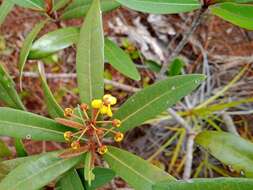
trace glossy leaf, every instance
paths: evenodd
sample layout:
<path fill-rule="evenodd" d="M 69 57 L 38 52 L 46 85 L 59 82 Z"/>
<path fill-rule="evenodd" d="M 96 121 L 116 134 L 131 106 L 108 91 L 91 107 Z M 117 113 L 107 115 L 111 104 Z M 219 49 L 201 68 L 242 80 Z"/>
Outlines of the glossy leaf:
<path fill-rule="evenodd" d="M 57 102 L 52 93 L 47 83 L 44 71 L 43 70 L 40 66 L 39 68 L 39 72 L 42 85 L 42 87 L 44 94 L 45 98 L 44 99 L 46 103 L 49 114 L 52 118 L 63 117 L 64 117 L 64 112 L 61 107 Z"/>
<path fill-rule="evenodd" d="M 47 21 L 43 21 L 35 25 L 35 26 L 32 30 L 28 35 L 26 38 L 20 51 L 19 59 L 18 63 L 20 74 L 20 83 L 22 80 L 22 76 L 24 67 L 29 54 L 29 52 L 32 46 L 32 43 L 37 36 L 38 34 L 44 26 Z M 20 84 L 22 84 L 21 82 Z"/>
<path fill-rule="evenodd" d="M 63 19 L 68 19 L 84 17 L 86 15 L 89 8 L 91 4 L 92 0 L 74 0 L 72 4 L 65 10 L 61 17 Z M 121 5 L 114 0 L 102 0 L 101 3 L 101 11 L 104 12 L 110 11 L 120 6 Z"/>
<path fill-rule="evenodd" d="M 61 186 L 61 190 L 84 190 L 84 188 L 82 184 L 81 180 L 76 170 L 74 169 L 69 171 L 60 179 L 59 184 L 60 188 Z"/>
<path fill-rule="evenodd" d="M 2 64 L 0 62 L 0 100 L 1 100 L 7 105 L 13 108 L 24 110 L 25 108 L 20 99 L 15 88 L 15 84 L 11 77 L 10 77 L 8 73 L 4 68 Z"/>
<path fill-rule="evenodd" d="M 14 7 L 14 3 L 9 0 L 3 0 L 3 1 L 0 7 L 0 27 L 1 25 L 4 21 L 6 17 L 12 9 Z"/>
<path fill-rule="evenodd" d="M 47 57 L 52 54 L 58 51 L 68 47 L 77 42 L 79 37 L 80 29 L 75 27 L 67 27 L 65 28 L 56 30 L 52 32 L 50 32 L 44 35 L 36 41 L 33 44 L 31 50 L 29 54 L 29 59 L 39 59 Z"/>
<path fill-rule="evenodd" d="M 232 23 L 246 29 L 253 30 L 253 21 L 252 23 L 253 17 L 253 13 L 252 15 L 253 9 L 253 5 L 247 4 L 227 3 L 221 3 L 210 7 L 212 13 L 222 18 L 223 19 Z"/>
<path fill-rule="evenodd" d="M 44 11 L 44 0 L 11 0 L 14 3 L 20 6 L 27 8 L 29 8 L 42 11 L 43 9 Z M 7 0 L 9 1 L 11 1 L 9 0 Z"/>
<path fill-rule="evenodd" d="M 186 181 L 181 180 L 176 182 L 166 181 L 161 182 L 155 185 L 154 184 L 153 190 L 246 190 L 253 189 L 253 181 L 252 179 L 238 178 L 215 178 L 213 179 L 193 179 Z"/>
<path fill-rule="evenodd" d="M 127 54 L 113 42 L 111 40 L 107 39 L 105 39 L 105 56 L 107 60 L 112 66 L 125 75 L 134 80 L 140 80 L 140 76 L 137 69 L 136 68 L 135 64 L 132 61 L 129 55 Z"/>
<path fill-rule="evenodd" d="M 167 173 L 139 157 L 136 156 L 126 151 L 113 147 L 110 146 L 107 153 L 103 156 L 108 163 L 110 167 L 111 168 L 115 171 L 117 175 L 124 179 L 127 183 L 135 189 L 142 190 L 152 190 L 152 186 L 156 183 L 163 180 L 167 179 L 168 180 L 175 180 L 174 178 Z"/>
<path fill-rule="evenodd" d="M 169 14 L 176 13 L 187 12 L 200 8 L 200 2 L 197 0 L 117 0 L 117 2 L 118 2 L 125 6 L 134 10 L 135 10 L 148 13 L 161 14 Z"/>
<path fill-rule="evenodd" d="M 95 179 L 92 181 L 90 187 L 86 181 L 85 186 L 86 190 L 95 190 L 100 187 L 111 181 L 115 176 L 115 172 L 112 170 L 108 168 L 103 168 L 97 167 L 93 169 L 93 172 L 95 176 Z"/>
<path fill-rule="evenodd" d="M 242 138 L 237 136 L 230 133 L 223 132 L 209 131 L 204 131 L 197 136 L 195 140 L 197 144 L 201 145 L 204 148 L 217 159 L 226 164 L 229 165 L 235 170 L 239 172 L 244 172 L 246 176 L 251 177 L 253 177 L 253 143 L 250 142 Z"/>
<path fill-rule="evenodd" d="M 13 159 L 0 162 L 0 181 L 11 171 L 13 170 L 18 166 L 26 162 L 36 160 L 40 157 L 45 155 L 48 154 L 52 154 L 52 152 L 48 153 L 45 153 L 37 155 L 30 156 L 26 157 L 22 157 Z"/>
<path fill-rule="evenodd" d="M 121 120 L 121 127 L 118 129 L 123 132 L 124 132 L 137 126 L 141 124 L 145 121 L 154 117 L 164 111 L 188 94 L 198 87 L 201 82 L 205 79 L 205 76 L 196 74 L 194 75 L 188 75 L 171 77 L 165 80 L 159 82 L 148 87 L 137 93 L 128 99 L 119 109 L 113 117 Z"/>
<path fill-rule="evenodd" d="M 9 108 L 0 108 L 0 135 L 7 136 L 37 140 L 45 140 L 64 141 L 63 134 L 66 131 L 70 130 L 70 129 L 57 123 L 53 120 L 34 114 L 28 112 L 22 111 L 17 110 Z"/>
<path fill-rule="evenodd" d="M 100 0 L 94 0 L 88 12 L 83 25 L 80 32 L 80 37 L 77 44 L 77 52 L 76 65 L 78 86 L 81 99 L 82 102 L 89 103 L 94 99 L 103 97 L 104 91 L 104 80 L 103 76 L 104 72 L 104 41 L 102 21 L 101 13 L 100 8 Z"/>
<path fill-rule="evenodd" d="M 20 165 L 12 171 L 1 181 L 0 185 L 0 189 L 19 190 L 36 190 L 42 187 L 55 179 L 59 176 L 75 166 L 75 165 L 79 163 L 81 159 L 81 156 L 69 159 L 62 159 L 58 157 L 58 153 L 54 153 L 49 154 L 45 155 L 36 160 L 30 161 Z"/>

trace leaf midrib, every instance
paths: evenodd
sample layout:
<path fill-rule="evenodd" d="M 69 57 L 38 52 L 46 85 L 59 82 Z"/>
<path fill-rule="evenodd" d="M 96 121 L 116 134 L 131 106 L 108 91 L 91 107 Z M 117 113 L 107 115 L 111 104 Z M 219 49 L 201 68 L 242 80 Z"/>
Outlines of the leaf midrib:
<path fill-rule="evenodd" d="M 133 168 L 126 164 L 122 161 L 113 155 L 109 152 L 105 153 L 110 156 L 117 161 L 123 165 L 127 168 L 129 169 L 142 178 L 146 181 L 147 181 L 151 184 L 153 184 L 151 185 L 155 184 L 152 180 L 144 176 Z"/>
<path fill-rule="evenodd" d="M 123 119 L 121 121 L 122 124 L 127 120 L 142 110 L 150 105 L 157 100 L 163 97 L 164 96 L 169 95 L 176 91 L 177 90 L 178 90 L 183 87 L 189 83 L 193 82 L 192 81 L 186 82 L 182 85 L 179 85 L 176 89 L 172 91 L 173 90 L 167 91 L 159 96 L 153 99 L 148 103 L 146 104 L 142 107 L 138 109 L 134 112 L 127 116 Z"/>
<path fill-rule="evenodd" d="M 48 167 L 44 167 L 43 170 L 39 170 L 41 171 L 33 175 L 31 175 L 26 178 L 22 180 L 17 183 L 16 184 L 13 188 L 13 190 L 18 190 L 15 188 L 19 187 L 19 185 L 28 180 L 29 180 L 35 176 L 39 175 L 40 174 L 49 169 L 61 164 L 66 161 L 69 161 L 64 159 L 60 160 L 61 161 L 54 163 L 56 164 L 53 164 Z"/>

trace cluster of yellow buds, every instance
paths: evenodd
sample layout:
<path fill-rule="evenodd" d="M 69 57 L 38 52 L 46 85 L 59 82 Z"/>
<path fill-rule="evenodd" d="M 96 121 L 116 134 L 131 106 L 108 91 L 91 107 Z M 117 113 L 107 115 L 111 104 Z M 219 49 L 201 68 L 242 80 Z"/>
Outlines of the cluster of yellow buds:
<path fill-rule="evenodd" d="M 91 104 L 94 109 L 98 109 L 101 114 L 106 115 L 110 117 L 112 117 L 113 114 L 112 113 L 111 106 L 116 104 L 117 103 L 117 99 L 111 95 L 109 94 L 105 94 L 107 95 L 104 95 L 102 99 L 96 99 L 92 101 L 92 104 Z"/>
<path fill-rule="evenodd" d="M 64 125 L 75 129 L 75 132 L 67 131 L 63 134 L 66 141 L 70 142 L 73 150 L 78 150 L 82 147 L 79 140 L 82 140 L 83 136 L 86 136 L 88 142 L 92 142 L 97 148 L 97 152 L 102 155 L 106 153 L 108 149 L 106 145 L 102 144 L 103 137 L 109 133 L 113 133 L 115 142 L 121 142 L 124 137 L 123 133 L 114 130 L 114 128 L 119 128 L 121 125 L 121 121 L 118 119 L 97 121 L 99 114 L 103 115 L 107 115 L 108 117 L 112 117 L 112 113 L 111 106 L 117 104 L 117 99 L 109 94 L 105 94 L 102 99 L 96 99 L 91 102 L 92 112 L 91 118 L 88 113 L 89 107 L 88 105 L 84 103 L 79 106 L 77 112 L 80 114 L 75 114 L 74 110 L 70 108 L 66 108 L 64 111 L 65 118 L 56 118 L 57 122 Z M 112 127 L 108 129 L 102 126 L 106 124 L 111 124 Z M 96 139 L 96 141 L 93 140 Z"/>

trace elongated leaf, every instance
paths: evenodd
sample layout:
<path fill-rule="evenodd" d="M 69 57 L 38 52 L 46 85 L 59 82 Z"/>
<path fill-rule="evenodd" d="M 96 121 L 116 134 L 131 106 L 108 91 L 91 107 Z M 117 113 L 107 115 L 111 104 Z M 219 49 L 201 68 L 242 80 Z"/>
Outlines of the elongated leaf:
<path fill-rule="evenodd" d="M 229 165 L 235 170 L 240 172 L 240 171 L 244 172 L 246 176 L 251 177 L 253 177 L 253 143 L 250 142 L 242 138 L 232 134 L 224 132 L 206 131 L 201 133 L 196 137 L 195 141 L 204 148 L 216 158 L 222 162 L 228 165 Z"/>
<path fill-rule="evenodd" d="M 58 51 L 68 47 L 77 42 L 79 37 L 80 31 L 80 29 L 75 27 L 67 27 L 65 28 L 56 30 L 52 32 L 50 32 L 44 35 L 43 36 L 33 43 L 31 50 L 29 54 L 29 59 L 39 59 L 47 57 L 52 54 Z"/>
<path fill-rule="evenodd" d="M 88 12 L 86 17 L 85 22 L 82 27 L 80 33 L 80 37 L 77 46 L 77 58 L 76 62 L 77 76 L 79 91 L 82 102 L 89 103 L 94 99 L 103 97 L 104 91 L 104 80 L 103 76 L 104 70 L 104 40 L 102 22 L 100 7 L 100 0 L 94 0 Z"/>
<path fill-rule="evenodd" d="M 198 87 L 199 84 L 206 78 L 202 75 L 195 74 L 197 75 L 188 75 L 171 77 L 167 79 L 150 86 L 139 92 L 138 92 L 127 100 L 114 115 L 114 118 L 120 119 L 122 123 L 119 129 L 120 131 L 124 132 L 141 124 L 145 121 L 154 117 L 164 111 L 188 94 Z"/>
<path fill-rule="evenodd" d="M 81 156 L 69 159 L 62 159 L 58 157 L 58 153 L 52 153 L 47 155 L 41 156 L 39 159 L 27 162 L 19 166 L 7 175 L 7 177 L 2 180 L 0 184 L 0 189 L 17 190 L 36 190 L 42 187 L 50 182 L 73 167 L 80 162 Z"/>
<path fill-rule="evenodd" d="M 68 47 L 77 42 L 80 32 L 79 28 L 73 27 L 69 27 L 57 30 L 46 34 L 33 43 L 31 50 L 29 54 L 28 58 L 33 59 L 39 59 L 44 58 L 58 51 Z M 111 41 L 109 39 L 105 39 L 105 47 L 104 51 L 105 57 L 114 68 L 123 74 L 135 80 L 139 80 L 140 76 L 134 64 L 128 55 L 124 51 Z"/>
<path fill-rule="evenodd" d="M 108 39 L 105 39 L 105 52 L 106 58 L 113 66 L 115 68 L 122 73 L 132 79 L 136 80 L 140 80 L 140 76 L 134 64 L 128 54 L 127 54 L 113 42 Z"/>
<path fill-rule="evenodd" d="M 93 0 L 75 0 L 64 12 L 61 17 L 63 19 L 68 19 L 84 17 L 86 15 L 92 1 Z M 110 11 L 120 6 L 121 5 L 114 0 L 102 0 L 101 3 L 101 11 L 104 12 Z"/>
<path fill-rule="evenodd" d="M 152 190 L 152 186 L 156 183 L 163 180 L 167 179 L 168 180 L 175 180 L 174 178 L 167 173 L 139 157 L 136 156 L 126 151 L 113 147 L 110 146 L 107 153 L 106 153 L 104 157 L 105 159 L 108 163 L 110 167 L 111 168 L 115 171 L 117 175 L 124 179 L 127 183 L 135 189 L 142 190 Z"/>
<path fill-rule="evenodd" d="M 4 0 L 1 5 L 0 8 L 0 27 L 1 25 L 4 21 L 6 17 L 12 9 L 14 7 L 14 3 L 8 0 Z"/>
<path fill-rule="evenodd" d="M 0 108 L 0 135 L 10 136 L 13 137 L 30 139 L 37 140 L 45 140 L 64 141 L 63 134 L 66 131 L 70 130 L 70 129 L 57 123 L 53 120 L 34 114 L 9 108 Z"/>
<path fill-rule="evenodd" d="M 213 179 L 194 179 L 187 181 L 175 181 L 177 182 L 165 181 L 161 182 L 155 185 L 154 186 L 153 190 L 229 190 L 248 190 L 253 188 L 253 181 L 252 179 L 238 178 L 217 178 Z"/>
<path fill-rule="evenodd" d="M 95 190 L 100 187 L 111 181 L 115 176 L 115 172 L 112 170 L 108 168 L 103 168 L 97 167 L 93 169 L 93 172 L 95 176 L 95 179 L 92 181 L 90 187 L 86 181 L 85 183 L 85 188 L 88 190 Z"/>
<path fill-rule="evenodd" d="M 24 146 L 22 139 L 14 139 L 14 143 L 16 151 L 18 157 L 22 157 L 27 156 L 27 153 Z"/>
<path fill-rule="evenodd" d="M 253 30 L 253 21 L 252 23 L 253 17 L 253 13 L 252 15 L 253 9 L 253 5 L 247 4 L 227 3 L 221 3 L 210 7 L 212 13 L 222 18 L 223 19 L 232 23 L 246 29 Z"/>
<path fill-rule="evenodd" d="M 20 99 L 15 88 L 15 84 L 11 77 L 10 77 L 8 73 L 4 68 L 2 64 L 0 62 L 0 100 L 1 100 L 7 105 L 14 108 L 24 110 L 25 108 Z"/>
<path fill-rule="evenodd" d="M 18 63 L 20 74 L 20 83 L 22 80 L 22 76 L 24 67 L 29 54 L 29 52 L 32 46 L 32 43 L 37 36 L 38 34 L 44 26 L 47 21 L 43 21 L 43 22 L 38 23 L 28 35 L 26 38 L 20 51 L 19 61 Z"/>
<path fill-rule="evenodd" d="M 61 107 L 57 102 L 54 97 L 46 81 L 45 74 L 42 68 L 40 66 L 39 68 L 40 78 L 41 80 L 43 92 L 44 92 L 45 100 L 47 107 L 49 113 L 52 118 L 63 117 L 64 117 L 64 112 Z"/>
<path fill-rule="evenodd" d="M 82 184 L 81 180 L 76 170 L 74 169 L 69 171 L 60 179 L 59 184 L 61 188 L 61 190 L 84 190 L 84 188 Z"/>
<path fill-rule="evenodd" d="M 28 8 L 39 10 L 42 11 L 40 10 L 44 10 L 44 0 L 8 0 L 6 1 L 11 1 L 16 4 L 23 7 Z"/>
<path fill-rule="evenodd" d="M 127 7 L 135 10 L 148 13 L 161 14 L 170 14 L 174 13 L 187 12 L 200 8 L 200 2 L 197 0 L 118 0 L 116 1 Z"/>
<path fill-rule="evenodd" d="M 36 160 L 40 157 L 48 154 L 52 154 L 52 152 L 48 153 L 46 153 L 30 156 L 26 157 L 22 157 L 14 159 L 4 161 L 0 162 L 0 181 L 11 171 L 13 170 L 18 166 L 26 162 Z"/>

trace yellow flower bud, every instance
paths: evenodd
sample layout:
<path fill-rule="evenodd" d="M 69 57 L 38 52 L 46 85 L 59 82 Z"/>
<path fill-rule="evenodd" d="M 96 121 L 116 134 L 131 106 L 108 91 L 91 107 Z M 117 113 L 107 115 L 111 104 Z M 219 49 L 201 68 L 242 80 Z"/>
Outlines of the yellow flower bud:
<path fill-rule="evenodd" d="M 120 132 L 117 132 L 114 137 L 114 140 L 117 142 L 121 142 L 123 140 L 124 136 L 124 134 Z"/>
<path fill-rule="evenodd" d="M 102 105 L 102 107 L 100 109 L 100 113 L 103 114 L 107 114 L 108 110 L 108 107 L 104 105 Z"/>
<path fill-rule="evenodd" d="M 102 104 L 102 100 L 98 99 L 96 99 L 92 101 L 92 104 L 91 104 L 93 108 L 97 109 L 101 108 Z"/>
<path fill-rule="evenodd" d="M 118 119 L 114 119 L 112 122 L 112 124 L 113 126 L 118 128 L 119 127 L 121 126 L 121 121 Z"/>
<path fill-rule="evenodd" d="M 71 145 L 72 149 L 76 150 L 80 148 L 80 142 L 79 141 L 75 141 L 71 143 Z"/>
<path fill-rule="evenodd" d="M 117 103 L 117 99 L 113 96 L 109 94 L 107 94 L 103 96 L 103 102 L 107 105 L 115 105 Z"/>
<path fill-rule="evenodd" d="M 98 152 L 98 153 L 102 155 L 105 154 L 108 150 L 107 146 L 105 145 L 100 146 L 97 150 Z"/>
<path fill-rule="evenodd" d="M 70 141 L 72 137 L 72 132 L 70 131 L 68 131 L 64 133 L 64 138 L 66 141 Z"/>
<path fill-rule="evenodd" d="M 108 105 L 107 110 L 107 115 L 110 117 L 112 117 L 113 114 L 111 109 L 110 105 Z"/>
<path fill-rule="evenodd" d="M 74 112 L 73 109 L 69 108 L 65 108 L 64 112 L 64 116 L 67 117 L 71 117 L 72 116 Z"/>

